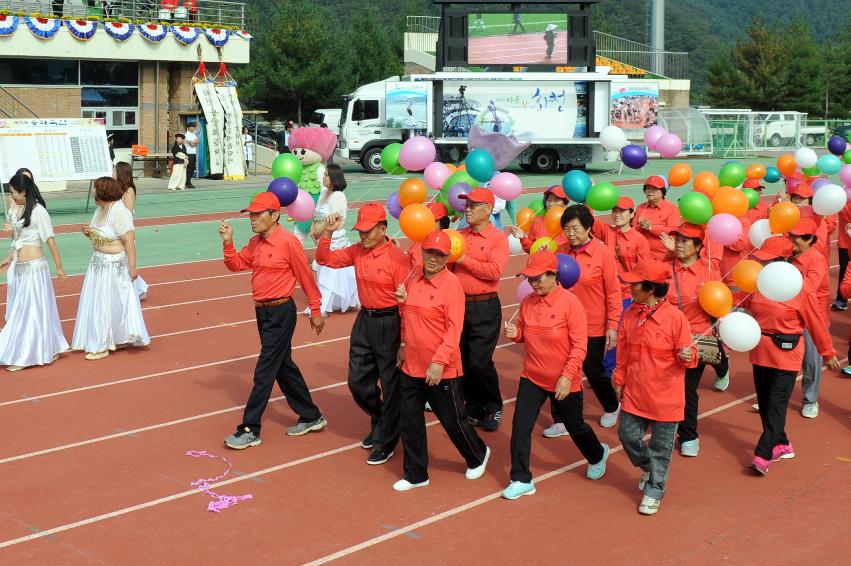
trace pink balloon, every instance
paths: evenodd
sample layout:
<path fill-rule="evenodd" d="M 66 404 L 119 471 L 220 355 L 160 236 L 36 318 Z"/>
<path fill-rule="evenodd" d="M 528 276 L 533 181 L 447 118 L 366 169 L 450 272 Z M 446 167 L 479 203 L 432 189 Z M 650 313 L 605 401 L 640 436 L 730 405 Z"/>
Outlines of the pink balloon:
<path fill-rule="evenodd" d="M 418 171 L 423 170 L 426 166 L 435 161 L 436 149 L 432 141 L 424 136 L 416 136 L 409 139 L 402 144 L 402 148 L 399 155 L 399 164 L 409 171 Z"/>
<path fill-rule="evenodd" d="M 846 186 L 844 187 L 843 187 L 846 193 L 848 200 L 848 202 L 851 202 L 851 186 Z"/>
<path fill-rule="evenodd" d="M 733 244 L 739 240 L 742 234 L 742 224 L 736 217 L 728 213 L 719 213 L 711 217 L 707 225 L 708 235 L 715 241 L 723 245 L 728 246 Z"/>
<path fill-rule="evenodd" d="M 517 298 L 518 302 L 522 302 L 525 298 L 534 292 L 531 286 L 525 278 L 519 285 L 517 289 Z"/>
<path fill-rule="evenodd" d="M 438 162 L 432 162 L 424 169 L 424 179 L 426 183 L 432 190 L 440 190 L 451 174 L 448 168 L 444 163 Z"/>
<path fill-rule="evenodd" d="M 839 172 L 839 176 L 844 185 L 851 186 L 851 164 L 846 164 L 841 168 Z"/>
<path fill-rule="evenodd" d="M 300 222 L 308 220 L 313 217 L 315 208 L 315 203 L 310 194 L 300 188 L 295 200 L 295 201 L 286 207 L 287 214 L 295 220 Z"/>
<path fill-rule="evenodd" d="M 668 133 L 662 126 L 654 125 L 647 129 L 644 136 L 644 141 L 646 146 L 651 150 L 655 150 L 658 139 Z"/>
<path fill-rule="evenodd" d="M 495 175 L 489 182 L 488 187 L 496 196 L 506 201 L 516 199 L 522 192 L 522 182 L 515 174 L 508 172 L 503 172 Z"/>
<path fill-rule="evenodd" d="M 659 153 L 662 157 L 669 158 L 676 156 L 683 149 L 683 144 L 680 138 L 676 134 L 667 133 L 656 140 L 655 151 Z"/>

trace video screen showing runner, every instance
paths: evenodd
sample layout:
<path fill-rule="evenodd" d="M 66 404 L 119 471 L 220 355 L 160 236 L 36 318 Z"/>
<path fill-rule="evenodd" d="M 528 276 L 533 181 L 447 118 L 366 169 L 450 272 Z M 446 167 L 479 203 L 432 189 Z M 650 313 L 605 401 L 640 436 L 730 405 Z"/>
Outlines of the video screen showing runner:
<path fill-rule="evenodd" d="M 567 45 L 567 14 L 518 13 L 471 13 L 468 17 L 468 63 L 474 65 L 513 65 L 518 64 L 563 65 L 567 63 L 568 56 Z"/>

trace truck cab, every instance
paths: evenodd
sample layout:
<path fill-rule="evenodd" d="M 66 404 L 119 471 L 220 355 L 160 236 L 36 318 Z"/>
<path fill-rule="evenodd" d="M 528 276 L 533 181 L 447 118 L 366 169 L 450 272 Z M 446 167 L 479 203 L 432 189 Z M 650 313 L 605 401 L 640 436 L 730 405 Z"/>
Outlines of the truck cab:
<path fill-rule="evenodd" d="M 346 97 L 340 120 L 337 155 L 360 163 L 368 173 L 382 173 L 380 154 L 384 147 L 390 144 L 402 141 L 402 128 L 386 128 L 385 101 L 385 84 L 390 81 L 398 81 L 400 77 L 396 76 L 385 80 L 365 85 Z"/>

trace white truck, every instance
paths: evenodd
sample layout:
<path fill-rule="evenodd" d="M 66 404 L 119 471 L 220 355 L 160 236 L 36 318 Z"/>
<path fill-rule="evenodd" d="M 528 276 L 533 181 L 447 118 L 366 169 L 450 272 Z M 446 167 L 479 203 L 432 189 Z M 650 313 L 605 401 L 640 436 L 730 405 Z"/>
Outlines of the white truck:
<path fill-rule="evenodd" d="M 626 77 L 609 75 L 604 67 L 600 73 L 506 73 L 502 72 L 460 73 L 439 72 L 434 74 L 395 77 L 362 86 L 346 97 L 340 124 L 337 156 L 358 161 L 368 173 L 382 172 L 380 157 L 383 148 L 413 135 L 428 135 L 438 148 L 438 160 L 459 162 L 466 153 L 467 135 L 474 124 L 486 132 L 500 132 L 532 143 L 518 158 L 522 168 L 536 172 L 555 172 L 562 166 L 582 166 L 591 161 L 601 161 L 605 156 L 597 135 L 609 122 L 611 82 Z"/>
<path fill-rule="evenodd" d="M 825 128 L 820 126 L 807 126 L 807 113 L 790 112 L 777 112 L 768 114 L 763 120 L 757 120 L 754 132 L 755 142 L 758 146 L 775 148 L 784 145 L 796 145 L 796 139 L 802 146 L 812 146 L 818 141 L 823 141 L 826 134 Z"/>

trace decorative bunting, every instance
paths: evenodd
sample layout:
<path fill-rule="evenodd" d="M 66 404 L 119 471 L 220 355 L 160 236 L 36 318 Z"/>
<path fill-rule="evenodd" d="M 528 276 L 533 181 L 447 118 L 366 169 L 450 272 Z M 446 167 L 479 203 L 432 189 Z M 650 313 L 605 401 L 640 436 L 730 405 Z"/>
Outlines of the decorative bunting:
<path fill-rule="evenodd" d="M 139 33 L 147 40 L 155 43 L 163 40 L 168 35 L 168 28 L 164 25 L 148 23 L 150 24 L 139 24 L 138 29 Z"/>
<path fill-rule="evenodd" d="M 18 16 L 4 15 L 0 15 L 0 37 L 5 36 L 12 35 L 16 30 L 20 21 Z"/>
<path fill-rule="evenodd" d="M 76 20 L 65 19 L 64 22 L 66 28 L 71 35 L 77 39 L 83 41 L 89 40 L 96 32 L 98 25 L 96 21 Z"/>
<path fill-rule="evenodd" d="M 230 30 L 226 30 L 214 28 L 212 29 L 203 29 L 204 34 L 207 38 L 211 45 L 218 47 L 224 46 L 227 42 L 229 38 L 230 34 Z"/>
<path fill-rule="evenodd" d="M 61 27 L 61 22 L 59 19 L 49 18 L 38 18 L 25 15 L 24 20 L 28 28 L 33 34 L 41 39 L 49 39 L 53 37 Z"/>
<path fill-rule="evenodd" d="M 244 30 L 240 30 L 238 31 L 234 31 L 233 33 L 237 36 L 246 40 L 250 40 L 254 37 L 248 33 L 248 32 Z"/>
<path fill-rule="evenodd" d="M 104 29 L 108 35 L 119 41 L 124 41 L 132 36 L 135 26 L 132 24 L 121 22 L 107 22 L 103 24 Z"/>
<path fill-rule="evenodd" d="M 170 26 L 171 33 L 179 43 L 186 45 L 192 44 L 200 35 L 199 29 L 194 27 L 180 26 Z"/>

